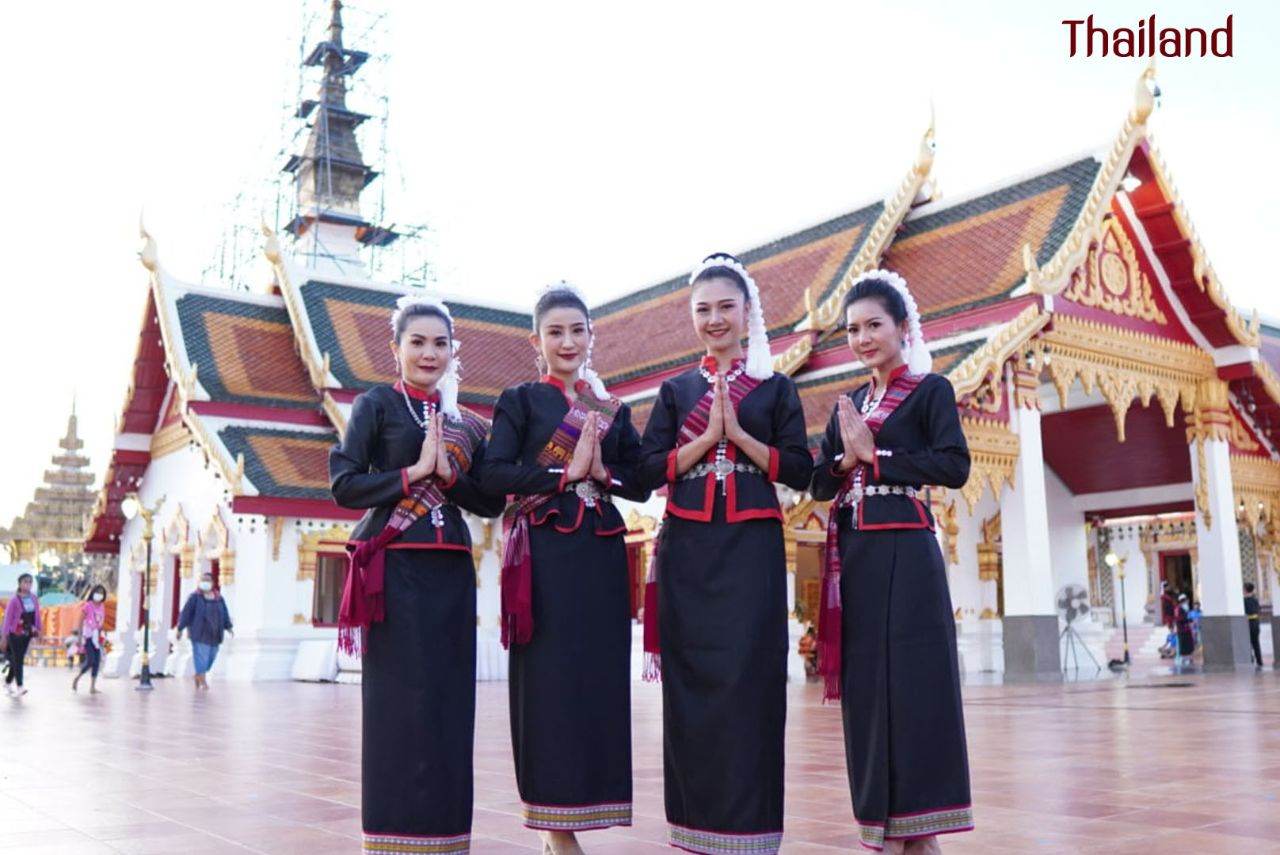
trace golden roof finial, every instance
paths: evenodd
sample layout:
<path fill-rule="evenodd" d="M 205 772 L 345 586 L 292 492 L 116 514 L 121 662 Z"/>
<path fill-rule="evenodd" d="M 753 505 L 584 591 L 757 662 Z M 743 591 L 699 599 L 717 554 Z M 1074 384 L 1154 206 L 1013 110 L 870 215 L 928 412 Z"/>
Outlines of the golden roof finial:
<path fill-rule="evenodd" d="M 1160 96 L 1160 89 L 1155 79 L 1155 61 L 1153 57 L 1137 82 L 1135 89 L 1135 102 L 1132 114 L 1134 122 L 1140 124 L 1144 123 L 1153 111 Z"/>
<path fill-rule="evenodd" d="M 265 238 L 263 249 L 264 254 L 269 261 L 274 264 L 280 263 L 281 259 L 281 252 L 279 243 L 276 235 L 274 231 L 267 223 L 265 217 L 263 217 L 260 224 L 261 231 Z"/>
<path fill-rule="evenodd" d="M 158 268 L 158 253 L 155 241 L 146 229 L 142 211 L 139 212 L 139 231 L 144 243 L 139 252 L 139 259 L 145 268 L 153 272 Z"/>
<path fill-rule="evenodd" d="M 930 98 L 930 122 L 928 128 L 922 138 L 914 168 L 917 175 L 927 174 L 931 169 L 936 151 L 936 144 L 935 131 L 936 125 L 934 105 Z"/>

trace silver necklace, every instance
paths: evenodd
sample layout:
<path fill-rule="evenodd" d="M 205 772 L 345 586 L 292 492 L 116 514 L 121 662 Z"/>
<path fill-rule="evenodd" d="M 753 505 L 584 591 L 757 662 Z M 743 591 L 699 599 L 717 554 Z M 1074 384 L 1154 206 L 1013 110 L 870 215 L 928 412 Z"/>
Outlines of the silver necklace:
<path fill-rule="evenodd" d="M 867 416 L 878 407 L 884 396 L 886 390 L 882 390 L 875 394 L 875 386 L 873 382 L 872 388 L 865 397 L 860 408 L 862 415 Z"/>
<path fill-rule="evenodd" d="M 420 418 L 407 393 L 405 385 L 402 382 L 400 390 L 407 409 L 413 420 L 425 433 L 429 424 L 434 416 L 435 408 L 432 402 L 428 401 L 423 401 L 423 416 Z"/>
<path fill-rule="evenodd" d="M 745 369 L 745 363 L 724 375 L 726 383 L 732 383 L 744 373 Z M 709 372 L 705 366 L 700 364 L 698 369 L 703 378 L 710 384 L 714 383 L 715 374 Z"/>

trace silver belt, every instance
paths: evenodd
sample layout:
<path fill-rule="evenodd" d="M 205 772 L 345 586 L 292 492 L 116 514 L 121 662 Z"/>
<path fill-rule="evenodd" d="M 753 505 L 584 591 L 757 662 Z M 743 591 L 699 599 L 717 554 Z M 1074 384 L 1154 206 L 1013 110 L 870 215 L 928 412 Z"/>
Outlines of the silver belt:
<path fill-rule="evenodd" d="M 738 462 L 725 459 L 721 459 L 713 462 L 702 462 L 695 465 L 688 470 L 681 476 L 680 480 L 691 480 L 713 475 L 721 479 L 734 472 L 745 473 L 764 474 L 760 468 L 750 463 Z"/>
<path fill-rule="evenodd" d="M 596 504 L 604 495 L 599 485 L 593 480 L 588 479 L 576 482 L 572 485 L 572 490 L 583 503 L 587 507 L 594 508 Z"/>
<path fill-rule="evenodd" d="M 915 499 L 923 492 L 911 486 L 887 485 L 878 485 L 862 486 L 858 485 L 852 488 L 845 496 L 841 506 L 851 506 L 868 496 L 895 495 L 902 495 Z"/>

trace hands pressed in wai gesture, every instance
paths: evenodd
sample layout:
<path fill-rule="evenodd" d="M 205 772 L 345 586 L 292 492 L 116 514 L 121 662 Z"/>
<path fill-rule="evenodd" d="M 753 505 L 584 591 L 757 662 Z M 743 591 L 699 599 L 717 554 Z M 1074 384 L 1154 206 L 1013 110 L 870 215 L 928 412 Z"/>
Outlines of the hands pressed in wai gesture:
<path fill-rule="evenodd" d="M 872 463 L 875 456 L 874 437 L 862 416 L 857 410 L 848 396 L 842 395 L 837 403 L 837 418 L 844 455 L 838 466 L 840 471 L 848 472 L 859 462 Z"/>
<path fill-rule="evenodd" d="M 607 472 L 602 459 L 600 427 L 600 415 L 592 412 L 585 422 L 569 464 L 566 468 L 566 480 L 570 482 L 583 480 L 589 477 L 602 483 L 607 480 Z"/>
<path fill-rule="evenodd" d="M 419 459 L 408 469 L 409 481 L 416 482 L 434 475 L 446 484 L 453 478 L 452 465 L 447 453 L 447 445 L 443 438 L 444 420 L 443 414 L 437 412 L 430 420 L 421 448 Z"/>

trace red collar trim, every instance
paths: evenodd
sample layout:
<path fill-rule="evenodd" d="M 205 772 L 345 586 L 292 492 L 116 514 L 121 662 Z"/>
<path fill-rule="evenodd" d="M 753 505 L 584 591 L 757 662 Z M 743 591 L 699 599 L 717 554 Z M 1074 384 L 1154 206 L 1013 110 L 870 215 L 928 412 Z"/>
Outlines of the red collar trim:
<path fill-rule="evenodd" d="M 569 394 L 563 381 L 547 373 L 540 378 L 539 382 L 552 386 L 560 391 L 562 395 L 571 407 L 573 404 L 573 397 Z M 574 382 L 574 390 L 580 394 L 586 384 L 585 380 L 580 378 Z"/>
<path fill-rule="evenodd" d="M 889 378 L 890 382 L 907 373 L 909 369 L 909 365 L 905 363 L 891 371 Z"/>
<path fill-rule="evenodd" d="M 714 374 L 719 372 L 718 362 L 714 356 L 710 355 L 706 355 L 699 361 L 699 367 L 705 369 L 709 372 Z M 745 364 L 745 359 L 738 358 L 731 361 L 730 371 L 735 370 L 739 367 Z"/>
<path fill-rule="evenodd" d="M 559 389 L 562 393 L 566 392 L 566 387 L 563 381 L 556 377 L 549 374 L 543 374 L 539 381 L 546 384 L 551 385 Z"/>
<path fill-rule="evenodd" d="M 429 393 L 417 387 L 406 383 L 402 380 L 397 380 L 393 387 L 398 392 L 406 393 L 410 397 L 416 400 L 424 401 L 439 405 L 440 401 L 440 396 L 438 392 Z"/>

